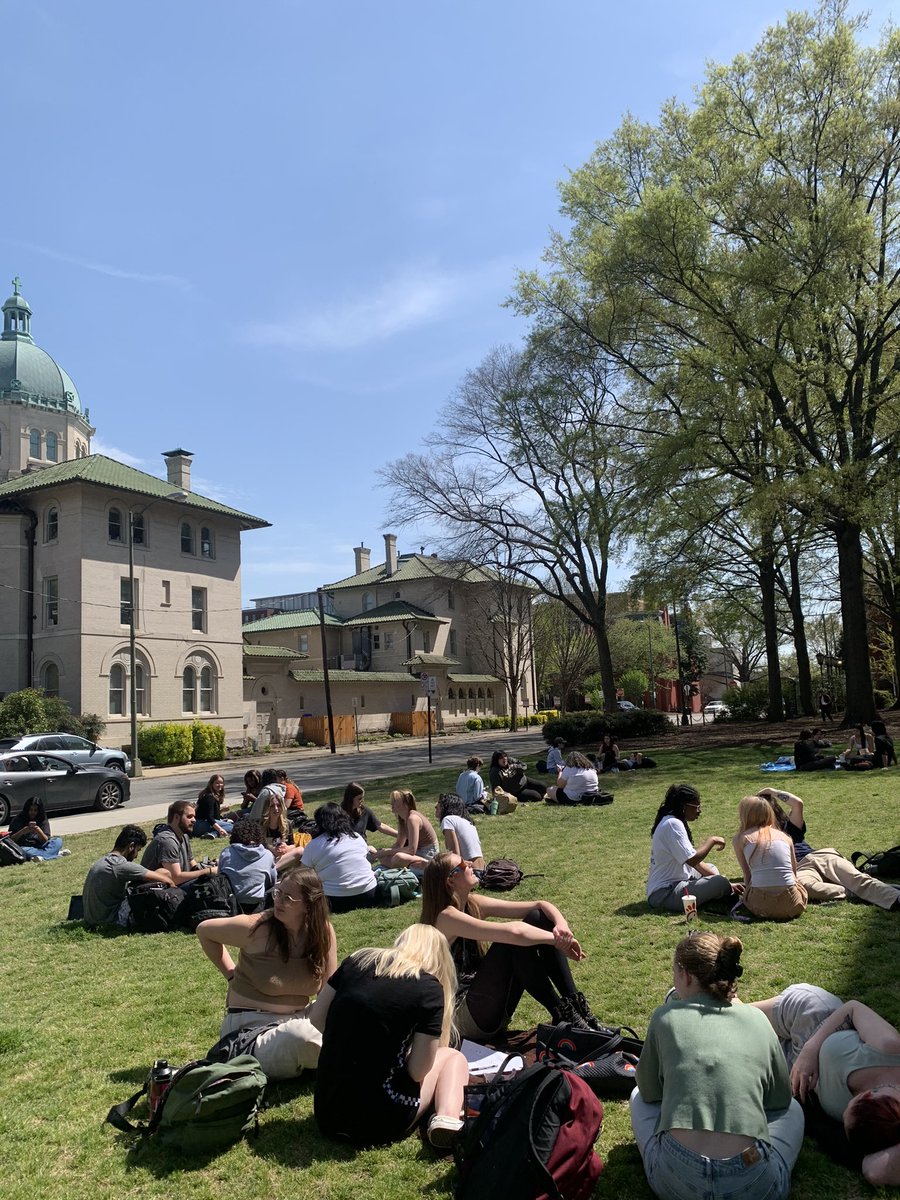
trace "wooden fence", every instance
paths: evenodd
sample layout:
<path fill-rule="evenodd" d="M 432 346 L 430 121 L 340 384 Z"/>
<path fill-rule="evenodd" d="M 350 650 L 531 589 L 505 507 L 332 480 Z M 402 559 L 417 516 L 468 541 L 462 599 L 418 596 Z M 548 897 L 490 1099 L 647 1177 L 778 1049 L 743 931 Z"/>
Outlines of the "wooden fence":
<path fill-rule="evenodd" d="M 301 718 L 302 733 L 305 741 L 309 741 L 321 746 L 325 746 L 329 744 L 327 716 L 305 716 Z M 335 743 L 340 745 L 353 743 L 355 739 L 355 724 L 353 715 L 333 715 Z"/>
<path fill-rule="evenodd" d="M 414 736 L 427 736 L 428 730 L 428 713 L 424 711 L 405 712 L 392 712 L 390 728 L 392 732 L 408 734 Z M 433 735 L 436 731 L 436 711 L 432 707 L 431 714 L 431 729 Z"/>

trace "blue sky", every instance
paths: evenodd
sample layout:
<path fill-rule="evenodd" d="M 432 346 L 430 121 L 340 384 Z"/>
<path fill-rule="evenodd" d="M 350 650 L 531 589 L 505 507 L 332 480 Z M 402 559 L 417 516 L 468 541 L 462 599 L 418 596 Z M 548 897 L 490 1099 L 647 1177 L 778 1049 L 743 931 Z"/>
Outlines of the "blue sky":
<path fill-rule="evenodd" d="M 177 445 L 194 451 L 194 489 L 272 521 L 274 528 L 244 535 L 244 597 L 308 589 L 350 573 L 360 537 L 381 557 L 381 534 L 394 528 L 375 470 L 425 440 L 462 375 L 498 343 L 517 341 L 524 328 L 502 305 L 518 268 L 534 266 L 558 217 L 557 181 L 581 164 L 628 110 L 651 120 L 669 95 L 688 99 L 708 60 L 725 61 L 754 44 L 785 6 L 760 0 L 634 0 L 626 5 L 576 0 L 461 0 L 457 3 L 269 0 L 250 5 L 232 0 L 0 0 L 4 66 L 4 217 L 0 231 L 0 289 L 18 272 L 34 312 L 32 334 L 71 375 L 98 431 L 92 448 L 162 476 L 161 452 Z M 427 531 L 398 530 L 401 552 L 428 540 Z M 876 29 L 891 5 L 869 4 Z"/>

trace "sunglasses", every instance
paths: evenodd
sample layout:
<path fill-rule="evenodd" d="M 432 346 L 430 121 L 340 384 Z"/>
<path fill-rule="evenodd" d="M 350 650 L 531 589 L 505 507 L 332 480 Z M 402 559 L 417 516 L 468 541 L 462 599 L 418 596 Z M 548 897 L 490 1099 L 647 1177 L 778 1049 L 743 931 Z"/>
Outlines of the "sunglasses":
<path fill-rule="evenodd" d="M 462 860 L 459 864 L 450 870 L 449 875 L 451 877 L 465 870 L 470 864 L 467 860 Z"/>
<path fill-rule="evenodd" d="M 302 897 L 291 896 L 285 889 L 276 887 L 272 891 L 273 898 L 282 900 L 289 904 L 294 904 L 302 902 Z"/>

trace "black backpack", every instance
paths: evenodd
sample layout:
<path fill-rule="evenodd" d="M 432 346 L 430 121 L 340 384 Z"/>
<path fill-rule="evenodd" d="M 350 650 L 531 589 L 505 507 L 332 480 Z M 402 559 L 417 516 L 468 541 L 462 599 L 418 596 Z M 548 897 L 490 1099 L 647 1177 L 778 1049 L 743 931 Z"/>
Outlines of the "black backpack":
<path fill-rule="evenodd" d="M 185 893 L 179 888 L 153 882 L 140 884 L 129 883 L 126 887 L 126 897 L 129 907 L 129 931 L 145 934 L 170 932 L 183 927 L 178 913 L 186 898 Z"/>
<path fill-rule="evenodd" d="M 20 865 L 28 861 L 28 857 L 21 848 L 18 843 L 8 836 L 0 837 L 0 867 L 12 865 Z"/>
<path fill-rule="evenodd" d="M 855 852 L 851 855 L 851 860 L 858 870 L 879 878 L 900 878 L 900 844 L 884 851 L 873 853 L 869 855 L 859 851 Z"/>
<path fill-rule="evenodd" d="M 514 889 L 525 877 L 524 873 L 514 860 L 506 859 L 498 859 L 488 862 L 481 875 L 481 886 L 487 890 L 508 891 Z"/>
<path fill-rule="evenodd" d="M 239 915 L 241 908 L 230 879 L 225 875 L 216 874 L 208 877 L 199 879 L 188 889 L 184 903 L 180 907 L 178 915 L 181 926 L 195 931 L 200 922 L 209 919 Z"/>
<path fill-rule="evenodd" d="M 547 1063 L 537 1063 L 510 1078 L 504 1078 L 501 1071 L 491 1082 L 466 1089 L 466 1126 L 453 1151 L 460 1177 L 454 1195 L 460 1200 L 587 1200 L 604 1166 L 593 1148 L 602 1126 L 603 1106 L 585 1082 L 570 1072 Z"/>

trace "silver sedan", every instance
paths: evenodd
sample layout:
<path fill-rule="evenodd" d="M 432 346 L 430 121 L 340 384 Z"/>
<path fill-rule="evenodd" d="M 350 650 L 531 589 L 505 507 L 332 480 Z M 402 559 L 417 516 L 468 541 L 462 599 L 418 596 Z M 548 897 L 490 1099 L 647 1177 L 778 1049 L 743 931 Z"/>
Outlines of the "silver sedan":
<path fill-rule="evenodd" d="M 66 809 L 91 808 L 108 811 L 114 809 L 130 798 L 130 781 L 120 770 L 103 766 L 81 766 L 47 754 L 18 751 L 0 755 L 0 825 L 8 824 L 11 814 L 18 813 L 31 797 L 41 800 L 48 814 Z"/>

